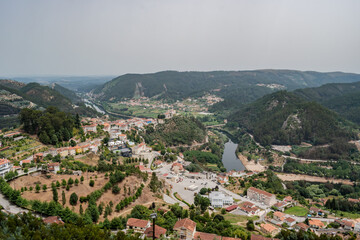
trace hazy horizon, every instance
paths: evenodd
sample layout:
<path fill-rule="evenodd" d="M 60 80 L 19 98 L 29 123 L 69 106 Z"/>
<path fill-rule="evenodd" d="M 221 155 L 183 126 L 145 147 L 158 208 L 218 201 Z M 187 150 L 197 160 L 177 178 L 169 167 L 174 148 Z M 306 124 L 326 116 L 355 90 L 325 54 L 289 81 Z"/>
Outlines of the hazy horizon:
<path fill-rule="evenodd" d="M 19 0 L 13 1 L 0 0 L 0 28 L 2 35 L 0 42 L 0 76 L 6 77 L 87 76 L 117 76 L 129 73 L 151 73 L 170 70 L 177 71 L 234 71 L 272 69 L 284 69 L 306 71 L 360 73 L 360 1 L 353 0 L 339 1 L 331 0 L 307 1 L 265 0 L 247 1 L 227 0 L 171 1 L 165 0 L 147 1 L 143 0 L 127 1 L 110 0 L 106 1 L 84 0 L 74 1 Z"/>

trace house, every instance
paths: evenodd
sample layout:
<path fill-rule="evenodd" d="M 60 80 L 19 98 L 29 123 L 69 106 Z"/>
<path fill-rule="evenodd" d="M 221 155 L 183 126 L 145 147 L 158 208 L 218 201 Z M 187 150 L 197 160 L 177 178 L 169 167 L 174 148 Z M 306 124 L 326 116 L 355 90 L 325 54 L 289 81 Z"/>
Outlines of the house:
<path fill-rule="evenodd" d="M 57 153 L 60 154 L 61 157 L 65 157 L 68 156 L 69 153 L 67 148 L 59 148 L 58 150 L 57 148 Z"/>
<path fill-rule="evenodd" d="M 324 223 L 317 219 L 309 219 L 309 223 L 310 227 L 318 229 L 320 228 L 324 228 L 325 227 Z"/>
<path fill-rule="evenodd" d="M 310 213 L 316 216 L 317 215 L 322 215 L 323 214 L 323 210 L 320 209 L 312 206 L 311 208 L 310 206 Z"/>
<path fill-rule="evenodd" d="M 196 232 L 193 239 L 196 240 L 221 240 L 221 236 L 215 235 L 217 234 L 206 233 L 200 232 Z"/>
<path fill-rule="evenodd" d="M 241 207 L 240 209 L 249 215 L 254 215 L 258 213 L 261 210 L 252 203 L 250 202 L 244 202 Z"/>
<path fill-rule="evenodd" d="M 166 229 L 161 227 L 157 225 L 155 225 L 155 238 L 158 239 L 162 236 L 165 236 L 167 231 Z M 151 226 L 144 231 L 145 236 L 149 238 L 152 238 L 153 236 L 153 225 Z"/>
<path fill-rule="evenodd" d="M 164 166 L 164 162 L 160 160 L 156 160 L 153 164 L 154 167 L 160 168 Z"/>
<path fill-rule="evenodd" d="M 171 171 L 176 172 L 174 173 L 178 173 L 185 170 L 184 169 L 184 168 L 182 164 L 177 162 L 176 162 L 172 164 Z"/>
<path fill-rule="evenodd" d="M 356 222 L 354 226 L 354 231 L 356 232 L 360 232 L 360 222 Z"/>
<path fill-rule="evenodd" d="M 247 191 L 247 197 L 251 200 L 259 202 L 264 204 L 268 206 L 271 206 L 275 204 L 276 203 L 276 199 L 275 195 L 259 189 L 252 187 L 250 187 Z"/>
<path fill-rule="evenodd" d="M 225 196 L 224 193 L 218 191 L 214 191 L 209 194 L 209 198 L 211 205 L 211 206 L 216 207 L 221 207 L 221 208 L 225 205 L 229 205 L 233 204 L 233 198 L 230 196 Z"/>
<path fill-rule="evenodd" d="M 218 181 L 221 182 L 226 183 L 224 184 L 228 183 L 229 179 L 228 176 L 224 175 L 226 176 L 222 175 L 218 175 Z"/>
<path fill-rule="evenodd" d="M 272 235 L 277 233 L 279 232 L 279 228 L 276 227 L 268 223 L 264 223 L 260 225 L 260 227 L 261 231 L 267 234 L 268 234 Z"/>
<path fill-rule="evenodd" d="M 61 218 L 57 216 L 49 216 L 51 217 L 44 218 L 43 221 L 46 224 L 57 224 L 61 225 L 65 223 L 61 220 Z"/>
<path fill-rule="evenodd" d="M 227 213 L 228 212 L 230 212 L 234 210 L 238 209 L 238 205 L 232 205 L 226 208 Z"/>
<path fill-rule="evenodd" d="M 74 147 L 70 147 L 68 148 L 69 154 L 69 155 L 73 156 L 76 155 L 76 148 Z"/>
<path fill-rule="evenodd" d="M 97 128 L 96 130 L 97 125 L 95 124 L 90 124 L 92 125 L 87 125 L 83 126 L 83 129 L 85 133 L 92 132 L 97 132 Z"/>
<path fill-rule="evenodd" d="M 18 163 L 22 166 L 24 164 L 31 164 L 32 160 L 30 159 L 24 159 L 26 160 L 22 160 Z"/>
<path fill-rule="evenodd" d="M 282 202 L 278 202 L 273 205 L 274 208 L 275 206 L 275 210 L 276 209 L 283 212 L 285 209 L 285 207 L 289 205 L 289 203 L 284 201 L 280 201 Z"/>
<path fill-rule="evenodd" d="M 48 170 L 51 172 L 55 173 L 56 174 L 59 170 L 60 172 L 60 163 L 56 162 L 52 163 L 50 163 L 46 166 L 48 166 Z"/>
<path fill-rule="evenodd" d="M 140 144 L 135 146 L 135 147 L 132 148 L 133 153 L 136 155 L 141 154 L 139 153 L 144 152 L 148 149 L 147 148 L 145 143 L 140 143 Z"/>
<path fill-rule="evenodd" d="M 129 230 L 131 229 L 135 231 L 134 232 L 144 233 L 146 229 L 150 227 L 150 221 L 146 220 L 144 220 L 133 218 L 129 218 L 126 225 L 126 229 Z"/>
<path fill-rule="evenodd" d="M 286 196 L 283 200 L 284 202 L 291 203 L 293 201 L 291 196 Z"/>
<path fill-rule="evenodd" d="M 294 225 L 294 229 L 299 230 L 307 231 L 310 227 L 306 224 L 304 223 L 299 222 L 301 223 L 298 223 Z"/>
<path fill-rule="evenodd" d="M 0 159 L 0 176 L 2 177 L 6 176 L 4 175 L 11 171 L 12 167 L 9 160 L 5 159 Z"/>
<path fill-rule="evenodd" d="M 290 217 L 289 217 L 285 219 L 284 222 L 285 223 L 289 226 L 291 227 L 295 225 L 296 224 L 296 220 Z"/>
<path fill-rule="evenodd" d="M 342 227 L 346 230 L 353 230 L 355 226 L 354 222 L 350 220 L 346 220 L 344 219 L 336 222 L 340 223 L 341 227 Z"/>
<path fill-rule="evenodd" d="M 192 240 L 194 237 L 196 230 L 196 223 L 188 218 L 184 218 L 186 219 L 182 219 L 176 222 L 173 228 L 173 230 L 177 232 L 180 239 Z"/>
<path fill-rule="evenodd" d="M 285 220 L 285 214 L 281 212 L 277 211 L 275 213 L 274 211 L 273 217 L 275 220 L 281 222 Z"/>

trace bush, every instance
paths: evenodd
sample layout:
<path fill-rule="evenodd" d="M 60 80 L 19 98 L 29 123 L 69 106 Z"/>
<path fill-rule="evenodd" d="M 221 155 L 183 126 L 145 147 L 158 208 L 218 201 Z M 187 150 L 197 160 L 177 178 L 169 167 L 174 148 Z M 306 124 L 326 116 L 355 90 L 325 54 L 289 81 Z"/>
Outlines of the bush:
<path fill-rule="evenodd" d="M 89 185 L 89 186 L 93 187 L 95 183 L 95 181 L 94 180 L 90 180 Z"/>
<path fill-rule="evenodd" d="M 114 194 L 118 194 L 120 192 L 120 188 L 116 185 L 112 187 L 112 193 Z"/>

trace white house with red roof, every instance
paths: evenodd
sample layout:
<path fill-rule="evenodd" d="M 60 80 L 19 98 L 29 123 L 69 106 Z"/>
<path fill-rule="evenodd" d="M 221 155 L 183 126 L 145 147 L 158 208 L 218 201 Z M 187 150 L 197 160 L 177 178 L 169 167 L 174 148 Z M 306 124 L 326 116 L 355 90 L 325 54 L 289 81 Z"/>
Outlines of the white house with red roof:
<path fill-rule="evenodd" d="M 9 160 L 5 159 L 0 159 L 0 176 L 3 177 L 5 176 L 5 174 L 11 171 L 12 167 Z"/>
<path fill-rule="evenodd" d="M 129 230 L 134 230 L 134 232 L 144 233 L 146 229 L 150 227 L 151 225 L 149 220 L 145 220 L 133 218 L 129 218 L 126 225 L 126 229 Z"/>
<path fill-rule="evenodd" d="M 83 129 L 85 133 L 92 132 L 97 132 L 97 128 L 96 130 L 97 124 L 92 124 L 90 125 L 85 125 L 84 124 Z"/>

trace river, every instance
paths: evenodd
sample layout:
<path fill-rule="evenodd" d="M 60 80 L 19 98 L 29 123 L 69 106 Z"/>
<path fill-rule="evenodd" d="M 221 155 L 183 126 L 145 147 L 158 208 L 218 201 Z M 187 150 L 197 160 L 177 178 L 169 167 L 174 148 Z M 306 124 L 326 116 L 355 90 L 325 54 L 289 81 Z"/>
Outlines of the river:
<path fill-rule="evenodd" d="M 83 99 L 86 106 L 87 106 L 94 109 L 98 112 L 102 114 L 106 114 L 105 111 L 101 110 L 98 106 L 91 102 L 87 99 Z"/>
<path fill-rule="evenodd" d="M 222 160 L 223 164 L 227 171 L 233 170 L 240 171 L 245 170 L 245 167 L 240 160 L 236 155 L 237 144 L 233 143 L 230 139 L 229 141 L 225 143 L 224 154 L 223 152 Z"/>

